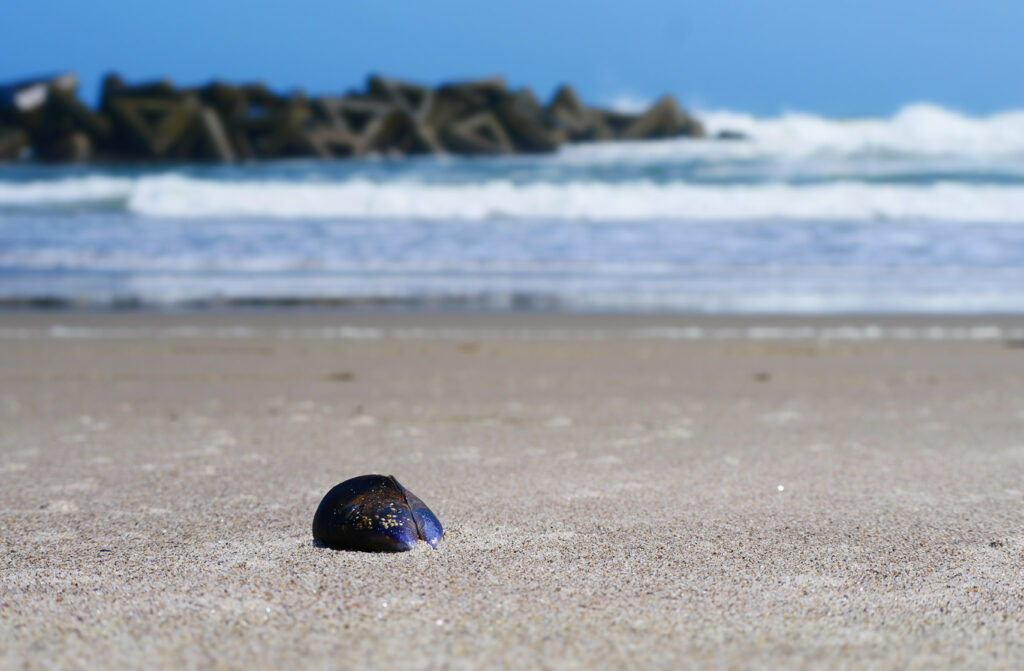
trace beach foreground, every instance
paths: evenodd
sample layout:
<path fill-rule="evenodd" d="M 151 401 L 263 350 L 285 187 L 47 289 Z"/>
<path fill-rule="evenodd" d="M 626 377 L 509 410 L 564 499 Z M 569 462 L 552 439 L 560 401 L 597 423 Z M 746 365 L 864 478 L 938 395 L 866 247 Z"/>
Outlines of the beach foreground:
<path fill-rule="evenodd" d="M 518 316 L 90 315 L 55 313 L 0 316 L 0 665 L 7 667 L 230 667 L 514 668 L 879 665 L 1018 666 L 1024 662 L 1024 351 L 1018 338 L 1024 320 L 871 318 L 816 320 Z M 440 545 L 394 556 L 339 552 L 314 547 L 309 524 L 323 493 L 347 477 L 372 472 L 395 475 L 437 513 L 447 532 Z"/>

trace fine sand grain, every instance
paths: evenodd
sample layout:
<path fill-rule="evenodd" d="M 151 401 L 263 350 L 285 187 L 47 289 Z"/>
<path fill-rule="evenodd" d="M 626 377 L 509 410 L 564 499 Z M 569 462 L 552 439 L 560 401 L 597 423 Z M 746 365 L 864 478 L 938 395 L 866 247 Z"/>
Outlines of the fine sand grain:
<path fill-rule="evenodd" d="M 846 320 L 964 337 L 823 339 L 814 330 L 831 320 L 709 320 L 612 317 L 332 316 L 296 315 L 1 315 L 0 337 L 0 666 L 6 667 L 529 668 L 917 666 L 1022 666 L 1024 647 L 1024 349 L 1000 335 L 1022 325 L 1012 320 Z M 322 494 L 343 478 L 374 472 L 393 474 L 435 510 L 448 532 L 441 545 L 394 556 L 339 552 L 313 547 L 309 524 Z M 734 338 L 648 337 L 694 327 L 741 329 Z M 744 338 L 745 328 L 767 324 L 790 329 Z"/>

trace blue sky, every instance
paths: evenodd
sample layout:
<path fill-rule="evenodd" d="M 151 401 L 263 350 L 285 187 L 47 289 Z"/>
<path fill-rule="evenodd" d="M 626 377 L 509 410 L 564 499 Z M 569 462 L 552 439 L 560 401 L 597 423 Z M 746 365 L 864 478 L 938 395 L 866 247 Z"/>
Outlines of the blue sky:
<path fill-rule="evenodd" d="M 341 91 L 361 84 L 371 70 L 429 82 L 501 73 L 514 85 L 529 85 L 546 98 L 562 80 L 572 82 L 589 102 L 606 102 L 624 96 L 647 100 L 669 91 L 691 108 L 732 108 L 766 115 L 792 109 L 834 115 L 887 114 L 910 102 L 927 101 L 978 114 L 1024 106 L 1024 3 L 1020 0 L 732 0 L 607 2 L 600 0 L 495 1 L 447 0 L 311 0 L 300 4 L 259 0 L 181 0 L 177 2 L 10 0 L 4 10 L 5 35 L 0 42 L 0 81 L 71 68 L 82 76 L 84 97 L 94 99 L 102 73 L 115 68 L 132 81 L 164 76 L 191 85 L 217 77 L 232 81 L 261 79 L 278 89 L 302 88 L 315 93 Z"/>

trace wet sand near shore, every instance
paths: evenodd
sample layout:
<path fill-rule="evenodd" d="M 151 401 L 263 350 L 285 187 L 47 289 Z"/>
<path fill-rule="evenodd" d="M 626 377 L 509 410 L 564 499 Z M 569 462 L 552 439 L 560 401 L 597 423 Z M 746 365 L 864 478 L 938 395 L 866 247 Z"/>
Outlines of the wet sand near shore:
<path fill-rule="evenodd" d="M 78 314 L 57 312 L 0 314 L 0 667 L 196 667 L 541 668 L 909 666 L 1020 666 L 1024 659 L 1024 318 L 947 317 L 703 318 L 674 316 L 261 313 L 205 314 Z M 393 474 L 437 513 L 447 533 L 437 548 L 387 556 L 314 548 L 309 525 L 320 498 L 337 482 L 362 473 Z"/>

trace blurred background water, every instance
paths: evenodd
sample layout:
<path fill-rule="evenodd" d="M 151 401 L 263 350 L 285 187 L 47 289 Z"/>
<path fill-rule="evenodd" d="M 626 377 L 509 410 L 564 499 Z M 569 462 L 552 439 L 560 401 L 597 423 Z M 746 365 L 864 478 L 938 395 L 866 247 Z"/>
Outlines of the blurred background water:
<path fill-rule="evenodd" d="M 319 302 L 485 309 L 605 310 L 669 310 L 707 312 L 1024 312 L 1024 112 L 968 117 L 937 106 L 915 104 L 888 118 L 833 119 L 799 113 L 762 118 L 729 112 L 700 113 L 711 134 L 731 129 L 744 140 L 679 140 L 571 146 L 552 156 L 474 159 L 430 158 L 167 167 L 65 167 L 14 165 L 0 167 L 0 299 L 9 305 L 27 302 L 168 307 L 231 303 Z"/>

